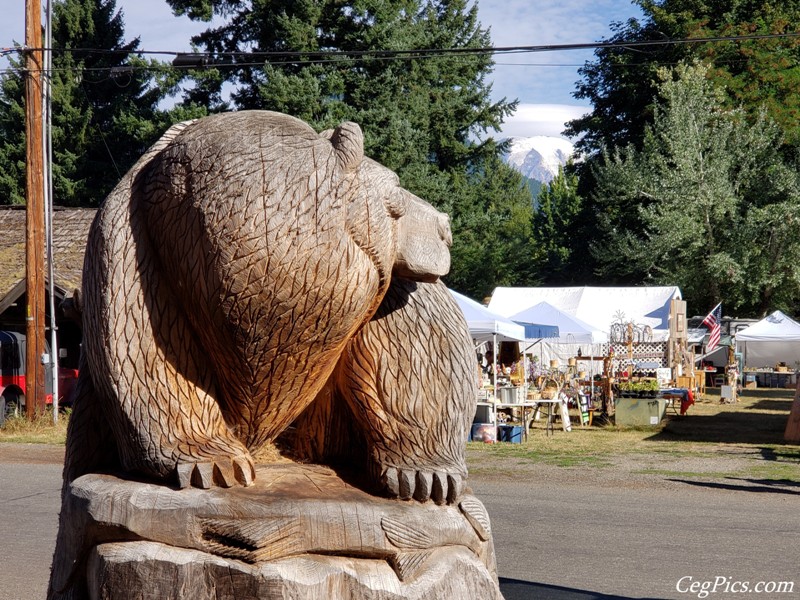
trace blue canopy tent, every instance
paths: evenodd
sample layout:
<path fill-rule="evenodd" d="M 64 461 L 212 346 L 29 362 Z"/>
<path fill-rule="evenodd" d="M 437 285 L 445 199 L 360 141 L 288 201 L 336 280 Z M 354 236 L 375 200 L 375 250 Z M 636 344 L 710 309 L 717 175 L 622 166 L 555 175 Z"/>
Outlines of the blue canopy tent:
<path fill-rule="evenodd" d="M 526 323 L 521 321 L 515 320 L 516 323 L 523 325 L 525 332 L 525 336 L 526 340 L 536 339 L 557 338 L 560 336 L 559 326 L 555 325 L 550 325 L 534 323 Z"/>

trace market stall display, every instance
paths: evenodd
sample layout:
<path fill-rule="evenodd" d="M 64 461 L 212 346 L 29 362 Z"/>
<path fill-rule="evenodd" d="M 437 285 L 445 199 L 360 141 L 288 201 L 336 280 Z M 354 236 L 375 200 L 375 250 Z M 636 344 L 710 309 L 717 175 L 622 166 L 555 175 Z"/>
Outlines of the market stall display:
<path fill-rule="evenodd" d="M 795 371 L 800 364 L 800 324 L 780 311 L 775 311 L 763 319 L 736 333 L 737 352 L 741 352 L 743 356 L 745 373 L 757 373 L 770 371 L 776 373 L 786 373 Z M 776 369 L 775 366 L 780 366 L 780 370 Z"/>

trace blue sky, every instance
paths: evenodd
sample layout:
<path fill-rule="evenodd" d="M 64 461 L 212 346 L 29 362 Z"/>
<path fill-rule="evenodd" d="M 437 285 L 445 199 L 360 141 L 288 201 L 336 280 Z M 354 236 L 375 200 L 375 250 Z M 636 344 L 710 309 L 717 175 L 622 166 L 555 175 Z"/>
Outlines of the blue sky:
<path fill-rule="evenodd" d="M 519 99 L 520 109 L 505 125 L 503 135 L 558 135 L 566 121 L 588 111 L 588 105 L 572 98 L 579 66 L 592 57 L 591 51 L 562 51 L 497 56 L 492 81 L 494 99 Z M 610 35 L 609 24 L 613 21 L 623 21 L 632 16 L 640 16 L 640 11 L 627 0 L 479 0 L 478 5 L 480 23 L 491 30 L 493 44 L 497 47 L 542 45 L 595 42 Z M 127 37 L 140 36 L 142 50 L 189 50 L 189 36 L 205 28 L 184 18 L 174 18 L 164 0 L 117 0 L 117 8 L 123 10 Z M 24 42 L 24 0 L 3 0 L 3 17 L 0 21 L 0 47 L 10 47 L 14 41 Z M 6 67 L 6 62 L 0 62 L 0 68 Z"/>

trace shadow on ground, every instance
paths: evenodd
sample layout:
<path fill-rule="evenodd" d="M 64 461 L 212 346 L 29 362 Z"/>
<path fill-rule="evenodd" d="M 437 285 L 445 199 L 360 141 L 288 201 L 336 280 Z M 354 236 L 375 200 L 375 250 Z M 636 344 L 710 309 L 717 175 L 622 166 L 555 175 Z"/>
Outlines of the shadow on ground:
<path fill-rule="evenodd" d="M 796 462 L 800 467 L 800 446 L 788 447 L 777 449 L 773 447 L 764 447 L 759 450 L 762 457 L 765 461 Z"/>
<path fill-rule="evenodd" d="M 689 485 L 691 486 L 734 491 L 739 491 L 760 493 L 783 494 L 796 496 L 800 496 L 800 484 L 794 481 L 788 480 L 752 479 L 744 478 L 726 478 L 725 482 L 712 482 L 672 478 L 667 480 Z"/>
<path fill-rule="evenodd" d="M 585 590 L 578 590 L 564 587 L 499 577 L 500 588 L 505 600 L 628 600 L 635 600 L 630 597 L 604 594 Z"/>
<path fill-rule="evenodd" d="M 714 415 L 700 415 L 670 416 L 664 428 L 657 434 L 647 439 L 651 441 L 685 441 L 727 443 L 740 443 L 761 445 L 784 444 L 783 438 L 787 423 L 790 403 L 786 403 L 786 413 L 738 412 L 725 412 Z M 764 402 L 778 402 L 769 400 Z"/>
<path fill-rule="evenodd" d="M 785 399 L 763 399 L 749 406 L 746 410 L 755 410 L 778 411 L 784 411 L 789 414 L 793 400 L 792 398 L 787 398 Z"/>

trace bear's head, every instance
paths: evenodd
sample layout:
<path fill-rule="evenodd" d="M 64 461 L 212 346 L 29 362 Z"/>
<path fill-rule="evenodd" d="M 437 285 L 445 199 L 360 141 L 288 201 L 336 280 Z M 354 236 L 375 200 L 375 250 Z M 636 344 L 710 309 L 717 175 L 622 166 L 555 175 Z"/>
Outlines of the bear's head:
<path fill-rule="evenodd" d="M 449 273 L 450 263 L 449 249 L 452 243 L 452 237 L 448 216 L 432 207 L 430 204 L 401 187 L 397 177 L 393 172 L 394 188 L 392 194 L 384 201 L 388 212 L 395 220 L 396 252 L 393 273 L 398 276 L 425 281 L 433 281 Z"/>
<path fill-rule="evenodd" d="M 363 155 L 363 134 L 357 123 L 345 122 L 334 130 L 325 131 L 320 135 L 330 140 L 337 154 L 339 165 L 346 176 L 339 191 L 347 197 L 347 219 L 349 232 L 358 245 L 370 255 L 378 266 L 389 265 L 393 275 L 421 281 L 434 281 L 449 272 L 452 237 L 448 216 L 402 187 L 396 173 Z"/>

